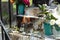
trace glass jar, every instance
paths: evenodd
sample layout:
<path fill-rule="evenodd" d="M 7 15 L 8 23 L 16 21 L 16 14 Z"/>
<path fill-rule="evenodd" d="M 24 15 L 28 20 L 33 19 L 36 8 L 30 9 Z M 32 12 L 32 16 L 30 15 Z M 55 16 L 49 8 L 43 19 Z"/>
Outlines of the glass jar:
<path fill-rule="evenodd" d="M 45 34 L 45 35 L 49 36 L 52 35 L 52 29 L 51 25 L 47 22 L 44 22 L 44 28 L 45 32 L 44 30 Z"/>
<path fill-rule="evenodd" d="M 59 28 L 56 24 L 56 26 L 53 26 L 53 35 L 56 40 L 60 40 L 60 26 Z"/>

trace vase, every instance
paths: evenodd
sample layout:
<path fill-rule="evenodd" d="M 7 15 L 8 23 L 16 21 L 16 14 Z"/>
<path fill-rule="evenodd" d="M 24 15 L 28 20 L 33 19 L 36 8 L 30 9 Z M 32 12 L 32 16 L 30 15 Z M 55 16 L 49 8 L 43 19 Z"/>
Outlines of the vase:
<path fill-rule="evenodd" d="M 56 40 L 60 40 L 60 26 L 59 28 L 56 24 L 56 26 L 53 26 L 53 35 Z"/>
<path fill-rule="evenodd" d="M 45 32 L 44 30 L 45 34 L 45 35 L 49 36 L 52 35 L 52 28 L 50 24 L 45 22 L 44 24 L 44 28 Z"/>
<path fill-rule="evenodd" d="M 19 4 L 18 9 L 18 14 L 20 15 L 24 15 L 24 13 L 25 5 L 23 4 Z"/>

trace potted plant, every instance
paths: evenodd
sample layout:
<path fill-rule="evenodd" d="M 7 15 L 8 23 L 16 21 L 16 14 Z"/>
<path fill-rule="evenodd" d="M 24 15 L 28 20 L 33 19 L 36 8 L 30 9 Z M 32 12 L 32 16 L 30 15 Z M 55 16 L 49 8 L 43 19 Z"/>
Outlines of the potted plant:
<path fill-rule="evenodd" d="M 52 35 L 52 28 L 49 22 L 51 21 L 49 20 L 53 20 L 51 19 L 56 20 L 58 20 L 51 14 L 53 13 L 50 13 L 47 9 L 47 5 L 45 4 L 41 4 L 43 5 L 39 5 L 39 9 L 42 11 L 38 14 L 41 15 L 39 14 L 45 15 L 45 19 L 44 24 L 45 35 Z"/>

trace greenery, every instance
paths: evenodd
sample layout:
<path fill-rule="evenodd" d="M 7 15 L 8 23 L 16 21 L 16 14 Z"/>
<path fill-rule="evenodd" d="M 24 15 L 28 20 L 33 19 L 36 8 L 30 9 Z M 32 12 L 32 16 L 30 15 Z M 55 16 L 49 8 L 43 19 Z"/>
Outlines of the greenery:
<path fill-rule="evenodd" d="M 40 7 L 39 8 L 41 12 L 38 14 L 44 14 L 46 16 L 46 20 L 51 20 L 52 19 L 57 20 L 52 14 L 52 13 L 46 11 L 48 11 L 46 7 L 48 5 L 43 4 L 38 6 Z"/>
<path fill-rule="evenodd" d="M 56 24 L 54 24 L 56 30 L 59 31 L 60 31 L 60 27 Z"/>
<path fill-rule="evenodd" d="M 3 20 L 4 24 L 8 24 L 9 20 L 9 15 L 5 10 L 3 13 L 2 11 Z"/>
<path fill-rule="evenodd" d="M 45 14 L 46 16 L 46 20 L 51 20 L 49 21 L 54 20 L 56 21 L 57 19 L 51 14 L 53 13 L 47 12 L 46 6 L 44 5 L 39 5 L 39 9 L 42 11 L 38 14 Z M 55 23 L 54 25 L 49 24 L 52 26 L 54 26 L 57 31 L 60 31 L 60 29 L 59 25 Z M 53 22 L 54 21 L 50 22 L 53 23 Z M 45 22 L 46 22 L 46 21 L 45 20 Z"/>
<path fill-rule="evenodd" d="M 13 12 L 16 12 L 16 4 L 14 2 L 13 7 Z"/>
<path fill-rule="evenodd" d="M 10 29 L 12 29 L 14 31 L 19 31 L 19 28 L 17 26 L 13 25 L 13 27 L 12 25 Z"/>

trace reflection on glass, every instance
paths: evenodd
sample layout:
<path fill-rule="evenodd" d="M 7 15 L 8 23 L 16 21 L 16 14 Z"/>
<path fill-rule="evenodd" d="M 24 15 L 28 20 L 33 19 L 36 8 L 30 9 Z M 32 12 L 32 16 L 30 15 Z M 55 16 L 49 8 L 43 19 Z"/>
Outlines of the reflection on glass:
<path fill-rule="evenodd" d="M 2 19 L 4 20 L 2 20 L 5 25 L 9 24 L 9 18 L 8 7 L 8 2 L 2 2 Z"/>

